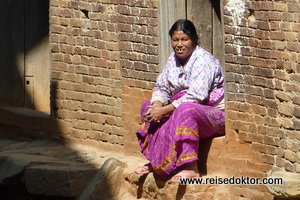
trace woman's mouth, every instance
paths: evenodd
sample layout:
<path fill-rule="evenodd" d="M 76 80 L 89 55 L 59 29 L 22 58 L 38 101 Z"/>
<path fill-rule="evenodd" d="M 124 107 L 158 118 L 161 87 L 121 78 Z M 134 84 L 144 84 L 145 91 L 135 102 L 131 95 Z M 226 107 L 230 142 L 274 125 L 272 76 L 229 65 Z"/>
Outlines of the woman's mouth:
<path fill-rule="evenodd" d="M 179 54 L 183 54 L 184 52 L 184 50 L 182 49 L 178 49 L 175 51 Z"/>

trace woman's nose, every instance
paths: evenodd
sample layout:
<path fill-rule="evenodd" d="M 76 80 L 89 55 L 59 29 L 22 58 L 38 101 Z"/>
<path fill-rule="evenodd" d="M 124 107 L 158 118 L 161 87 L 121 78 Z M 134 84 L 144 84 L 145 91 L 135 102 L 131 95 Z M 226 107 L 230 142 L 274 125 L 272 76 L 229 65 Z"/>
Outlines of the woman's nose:
<path fill-rule="evenodd" d="M 183 45 L 183 41 L 181 40 L 178 41 L 178 46 L 182 46 Z"/>

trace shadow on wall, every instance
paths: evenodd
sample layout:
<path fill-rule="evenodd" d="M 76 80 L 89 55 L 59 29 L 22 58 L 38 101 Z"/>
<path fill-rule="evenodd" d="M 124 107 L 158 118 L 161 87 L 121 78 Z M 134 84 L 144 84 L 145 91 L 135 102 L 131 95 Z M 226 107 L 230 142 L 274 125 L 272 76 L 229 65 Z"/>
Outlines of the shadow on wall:
<path fill-rule="evenodd" d="M 15 0 L 9 1 L 0 1 L 1 8 L 0 17 L 0 37 L 1 41 L 0 52 L 0 102 L 7 105 L 24 107 L 49 113 L 50 102 L 49 98 L 50 68 L 50 56 L 49 33 L 49 0 L 43 1 L 19 1 Z"/>
<path fill-rule="evenodd" d="M 56 107 L 55 102 L 56 93 L 54 84 L 50 92 L 50 72 L 51 54 L 49 38 L 49 0 L 0 0 L 0 128 L 0 199 L 28 199 L 32 200 L 39 199 L 74 199 L 79 196 L 90 180 L 97 172 L 99 167 L 89 161 L 79 152 L 66 146 L 66 138 L 62 134 L 69 131 L 68 124 L 56 119 L 50 111 L 50 99 L 52 99 L 52 107 Z M 111 189 L 106 185 L 107 190 Z"/>
<path fill-rule="evenodd" d="M 30 129 L 34 130 L 37 126 L 45 125 L 46 119 L 50 119 L 50 56 L 49 29 L 49 0 L 40 1 L 36 0 L 26 0 L 22 1 L 14 0 L 4 0 L 0 2 L 0 81 L 0 106 L 2 113 L 0 117 L 0 123 L 2 124 L 1 135 L 7 135 L 6 132 L 10 132 L 9 136 L 13 136 L 10 130 L 4 131 L 6 126 L 16 129 L 23 126 Z M 22 116 L 27 116 L 33 118 L 43 118 L 43 120 L 36 121 L 31 128 L 30 121 L 26 120 L 22 120 Z M 8 119 L 10 115 L 17 115 L 11 120 Z M 24 139 L 28 136 L 24 134 Z M 47 91 L 47 95 L 43 94 Z"/>

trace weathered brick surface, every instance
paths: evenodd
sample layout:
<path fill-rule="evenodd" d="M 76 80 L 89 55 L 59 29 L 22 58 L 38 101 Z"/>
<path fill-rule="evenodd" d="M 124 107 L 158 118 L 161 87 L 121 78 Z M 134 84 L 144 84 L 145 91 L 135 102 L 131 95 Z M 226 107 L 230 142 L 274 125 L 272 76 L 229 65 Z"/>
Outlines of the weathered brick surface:
<path fill-rule="evenodd" d="M 91 145 L 104 147 L 111 150 L 125 151 L 132 154 L 140 151 L 134 135 L 140 124 L 139 110 L 143 101 L 151 96 L 151 91 L 159 72 L 158 0 L 84 0 L 80 1 L 70 0 L 50 0 L 51 76 L 51 107 L 57 127 L 51 127 L 45 122 L 42 127 L 55 133 L 55 137 L 63 137 L 69 141 L 77 143 L 84 142 Z M 224 143 L 224 151 L 233 157 L 223 167 L 228 175 L 265 176 L 270 169 L 300 173 L 300 84 L 300 45 L 300 25 L 299 2 L 290 0 L 283 1 L 259 0 L 224 0 L 224 29 L 226 85 L 226 143 Z M 262 199 L 267 191 L 260 185 L 255 186 L 231 187 L 230 194 L 249 199 L 255 195 L 255 199 Z M 8 123 L 13 127 L 13 122 L 19 123 L 18 127 L 29 127 L 28 122 L 12 116 L 6 120 L 3 115 L 2 123 Z M 36 125 L 29 128 L 39 130 L 40 126 Z M 233 170 L 231 165 L 243 166 Z"/>
<path fill-rule="evenodd" d="M 248 0 L 241 1 L 227 0 L 224 4 L 225 56 L 227 111 L 226 133 L 229 141 L 251 144 L 252 153 L 256 153 L 258 160 L 253 159 L 252 162 L 258 165 L 254 168 L 249 165 L 247 169 L 265 175 L 268 170 L 285 170 L 299 174 L 299 101 L 299 33 L 300 14 L 294 10 L 299 8 L 299 2 L 293 1 L 266 1 L 260 0 L 256 1 Z M 259 195 L 260 187 L 253 186 L 252 190 Z M 244 198 L 251 199 L 249 194 L 243 192 Z M 240 193 L 235 188 L 232 193 Z M 262 195 L 257 199 L 263 199 Z M 228 172 L 234 174 L 236 172 Z"/>
<path fill-rule="evenodd" d="M 52 58 L 52 87 L 54 95 L 52 100 L 55 114 L 58 119 L 71 122 L 71 136 L 84 140 L 89 138 L 118 145 L 124 146 L 124 140 L 133 140 L 135 136 L 134 132 L 138 127 L 140 121 L 138 115 L 143 99 L 149 98 L 153 84 L 156 79 L 158 71 L 158 4 L 157 0 L 147 1 L 84 1 L 50 0 L 50 22 Z"/>
<path fill-rule="evenodd" d="M 236 134 L 227 137 L 234 138 L 244 142 L 251 143 L 252 150 L 256 152 L 261 156 L 262 162 L 272 166 L 274 170 L 284 170 L 299 173 L 299 137 L 296 136 L 300 126 L 299 119 L 299 53 L 300 49 L 299 42 L 299 32 L 300 14 L 295 10 L 299 9 L 299 2 L 295 1 L 257 1 L 247 0 L 241 1 L 233 7 L 232 1 L 225 1 L 224 13 L 225 43 L 226 64 L 225 67 L 226 71 L 227 111 L 227 134 L 231 134 L 230 129 L 234 129 Z"/>

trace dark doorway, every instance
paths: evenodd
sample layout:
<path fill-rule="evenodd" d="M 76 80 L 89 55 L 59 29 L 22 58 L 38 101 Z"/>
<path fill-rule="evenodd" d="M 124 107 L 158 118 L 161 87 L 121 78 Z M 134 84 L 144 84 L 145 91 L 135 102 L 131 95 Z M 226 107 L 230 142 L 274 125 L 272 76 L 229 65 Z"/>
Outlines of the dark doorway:
<path fill-rule="evenodd" d="M 0 3 L 0 103 L 12 106 L 25 107 L 48 112 L 50 109 L 50 56 L 49 29 L 49 0 L 1 0 Z"/>

